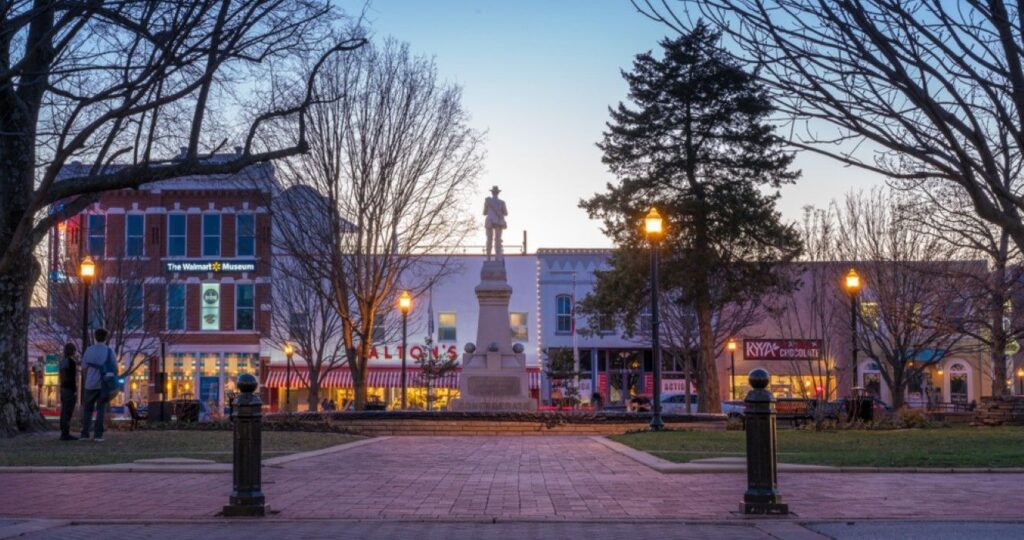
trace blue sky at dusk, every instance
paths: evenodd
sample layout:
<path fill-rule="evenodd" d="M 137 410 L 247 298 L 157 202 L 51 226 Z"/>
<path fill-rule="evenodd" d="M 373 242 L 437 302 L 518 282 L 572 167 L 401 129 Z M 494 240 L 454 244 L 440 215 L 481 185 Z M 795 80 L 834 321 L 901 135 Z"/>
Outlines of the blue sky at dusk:
<path fill-rule="evenodd" d="M 494 183 L 500 186 L 510 212 L 506 243 L 518 244 L 523 230 L 528 230 L 531 250 L 541 247 L 608 247 L 610 243 L 577 205 L 579 199 L 602 189 L 615 178 L 604 168 L 596 143 L 602 136 L 608 107 L 625 98 L 626 86 L 620 74 L 638 52 L 653 49 L 669 30 L 637 13 L 627 0 L 506 0 L 374 0 L 365 14 L 375 39 L 390 36 L 409 43 L 414 53 L 434 57 L 442 77 L 463 87 L 464 103 L 475 128 L 486 131 L 486 169 L 479 181 L 479 199 Z M 796 160 L 804 175 L 797 185 L 784 188 L 780 209 L 787 220 L 798 220 L 804 205 L 823 206 L 852 188 L 875 186 L 879 180 L 863 172 L 839 166 L 831 161 L 804 153 Z M 475 211 L 481 205 L 472 200 L 469 208 Z M 482 231 L 476 240 L 482 244 Z"/>

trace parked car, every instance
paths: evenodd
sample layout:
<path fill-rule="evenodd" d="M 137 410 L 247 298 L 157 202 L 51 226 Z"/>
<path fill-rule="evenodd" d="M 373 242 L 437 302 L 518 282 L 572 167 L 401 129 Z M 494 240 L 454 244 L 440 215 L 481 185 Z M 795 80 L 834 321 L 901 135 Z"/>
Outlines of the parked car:
<path fill-rule="evenodd" d="M 662 412 L 668 414 L 683 414 L 687 413 L 686 406 L 686 393 L 670 393 L 662 396 Z M 699 412 L 698 395 L 690 393 L 690 412 L 694 413 Z"/>
<path fill-rule="evenodd" d="M 745 405 L 743 401 L 723 401 L 721 404 L 722 413 L 731 418 L 737 418 L 743 416 L 745 409 Z"/>

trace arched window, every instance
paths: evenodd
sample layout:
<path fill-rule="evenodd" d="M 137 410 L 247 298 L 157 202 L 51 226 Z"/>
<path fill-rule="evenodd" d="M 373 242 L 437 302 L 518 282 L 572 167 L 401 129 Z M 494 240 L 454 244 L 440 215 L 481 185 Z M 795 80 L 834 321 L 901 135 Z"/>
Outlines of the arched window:
<path fill-rule="evenodd" d="M 556 333 L 570 333 L 572 330 L 572 301 L 570 295 L 564 294 L 556 296 Z"/>

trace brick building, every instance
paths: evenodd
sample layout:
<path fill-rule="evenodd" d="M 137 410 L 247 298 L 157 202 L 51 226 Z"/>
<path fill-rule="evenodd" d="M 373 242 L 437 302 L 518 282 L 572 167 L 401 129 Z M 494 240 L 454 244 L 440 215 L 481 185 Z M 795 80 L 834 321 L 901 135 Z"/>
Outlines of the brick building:
<path fill-rule="evenodd" d="M 258 374 L 269 358 L 264 341 L 270 331 L 272 297 L 270 261 L 271 200 L 276 190 L 272 164 L 252 166 L 238 174 L 217 178 L 181 178 L 105 193 L 83 212 L 56 226 L 49 245 L 49 300 L 51 313 L 58 313 L 62 303 L 75 304 L 73 312 L 82 313 L 77 303 L 84 294 L 77 278 L 79 264 L 87 255 L 95 262 L 97 274 L 90 292 L 90 325 L 103 325 L 112 331 L 112 345 L 119 352 L 122 370 L 138 365 L 125 380 L 122 399 L 153 400 L 161 349 L 164 353 L 162 370 L 168 374 L 166 398 L 198 398 L 214 412 L 221 410 L 238 374 Z M 78 341 L 81 325 L 64 324 L 72 341 Z M 76 163 L 64 173 L 75 174 Z"/>

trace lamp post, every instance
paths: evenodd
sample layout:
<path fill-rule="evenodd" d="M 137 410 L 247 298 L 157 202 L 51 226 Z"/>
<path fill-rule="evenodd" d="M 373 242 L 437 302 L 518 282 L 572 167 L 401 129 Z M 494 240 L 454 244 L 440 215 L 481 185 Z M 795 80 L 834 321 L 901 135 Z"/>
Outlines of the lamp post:
<path fill-rule="evenodd" d="M 652 416 L 650 427 L 652 431 L 659 431 L 663 429 L 664 425 L 661 415 L 661 355 L 659 331 L 660 321 L 658 303 L 658 265 L 659 259 L 658 246 L 663 236 L 663 219 L 653 206 L 645 217 L 645 234 L 650 246 L 650 274 L 652 330 L 653 382 L 653 397 Z"/>
<path fill-rule="evenodd" d="M 286 357 L 286 412 L 291 412 L 290 399 L 291 373 L 292 357 L 295 350 L 290 342 L 285 344 L 284 350 Z"/>
<path fill-rule="evenodd" d="M 90 256 L 86 256 L 80 263 L 80 276 L 83 286 L 83 307 L 81 336 L 82 342 L 82 347 L 81 352 L 83 359 L 85 351 L 89 345 L 89 311 L 90 287 L 95 275 L 96 270 L 94 262 Z M 81 389 L 79 395 L 83 404 L 85 397 L 85 379 L 86 371 L 83 366 L 81 373 Z"/>
<path fill-rule="evenodd" d="M 412 300 L 407 290 L 403 292 L 399 299 L 399 308 L 402 314 L 402 344 L 401 367 L 401 410 L 407 409 L 407 375 L 406 371 L 407 359 L 407 318 L 412 306 Z"/>
<path fill-rule="evenodd" d="M 861 278 L 852 267 L 845 277 L 845 287 L 850 297 L 850 314 L 852 358 L 852 376 L 851 389 L 857 388 L 858 362 L 857 331 L 857 304 L 858 294 L 862 286 Z"/>
<path fill-rule="evenodd" d="M 735 352 L 737 348 L 737 343 L 735 339 L 729 338 L 726 345 L 727 350 L 730 352 L 730 392 L 731 400 L 736 401 L 735 390 Z"/>
<path fill-rule="evenodd" d="M 1024 368 L 1019 368 L 1016 373 L 1018 379 L 1019 389 L 1019 395 L 1024 395 Z"/>

